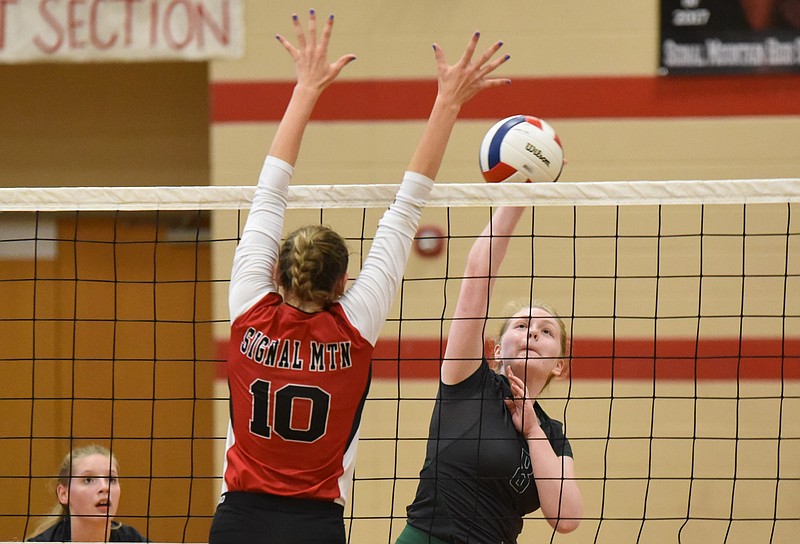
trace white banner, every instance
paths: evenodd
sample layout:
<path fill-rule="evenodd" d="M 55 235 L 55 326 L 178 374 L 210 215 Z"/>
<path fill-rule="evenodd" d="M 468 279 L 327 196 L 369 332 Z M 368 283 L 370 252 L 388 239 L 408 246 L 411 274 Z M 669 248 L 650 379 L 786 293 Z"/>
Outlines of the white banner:
<path fill-rule="evenodd" d="M 69 62 L 114 61 L 150 61 L 174 59 L 193 60 L 241 57 L 244 45 L 244 22 L 242 0 L 0 0 L 0 63 L 44 62 L 63 61 Z"/>

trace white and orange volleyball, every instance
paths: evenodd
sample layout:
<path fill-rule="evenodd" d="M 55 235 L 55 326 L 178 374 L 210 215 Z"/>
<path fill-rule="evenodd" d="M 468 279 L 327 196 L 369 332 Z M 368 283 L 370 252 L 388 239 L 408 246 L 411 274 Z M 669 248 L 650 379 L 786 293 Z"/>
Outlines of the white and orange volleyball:
<path fill-rule="evenodd" d="M 552 126 L 540 118 L 524 115 L 515 115 L 498 121 L 486 133 L 481 144 L 479 156 L 480 167 L 484 178 L 487 182 L 527 182 L 556 181 L 562 172 L 564 164 L 564 155 L 562 146 L 558 136 Z"/>

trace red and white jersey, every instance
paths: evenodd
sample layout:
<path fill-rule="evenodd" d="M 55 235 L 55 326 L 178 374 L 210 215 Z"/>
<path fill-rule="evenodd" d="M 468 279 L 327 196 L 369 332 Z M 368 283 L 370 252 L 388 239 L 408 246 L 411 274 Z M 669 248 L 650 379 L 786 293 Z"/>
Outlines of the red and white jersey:
<path fill-rule="evenodd" d="M 407 172 L 393 204 L 380 220 L 373 244 L 358 276 L 340 300 L 325 311 L 309 314 L 283 303 L 271 274 L 277 262 L 292 166 L 278 159 L 267 157 L 233 264 L 229 297 L 231 329 L 227 368 L 231 399 L 231 420 L 226 448 L 223 491 L 246 491 L 345 503 L 352 479 L 361 414 L 370 384 L 372 351 L 399 287 L 423 206 L 434 182 L 416 173 Z"/>

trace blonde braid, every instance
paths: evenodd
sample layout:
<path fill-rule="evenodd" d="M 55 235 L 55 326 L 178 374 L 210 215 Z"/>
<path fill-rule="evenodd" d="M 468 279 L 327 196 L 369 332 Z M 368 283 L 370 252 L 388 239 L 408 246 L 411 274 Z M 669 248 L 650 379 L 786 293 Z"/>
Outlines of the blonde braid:
<path fill-rule="evenodd" d="M 337 297 L 335 290 L 337 283 L 347 270 L 349 257 L 345 241 L 330 228 L 318 225 L 312 225 L 298 229 L 289 235 L 282 246 L 279 259 L 280 281 L 283 288 L 299 300 L 315 303 L 324 308 L 330 305 Z"/>

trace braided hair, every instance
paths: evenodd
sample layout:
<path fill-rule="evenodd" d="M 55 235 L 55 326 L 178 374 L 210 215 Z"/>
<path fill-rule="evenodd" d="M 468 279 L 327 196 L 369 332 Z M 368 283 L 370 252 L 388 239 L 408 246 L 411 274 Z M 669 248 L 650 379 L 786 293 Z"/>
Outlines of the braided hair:
<path fill-rule="evenodd" d="M 279 256 L 279 281 L 285 293 L 290 293 L 299 300 L 314 303 L 325 309 L 342 294 L 335 291 L 337 284 L 347 271 L 349 259 L 349 253 L 344 239 L 337 233 L 328 227 L 319 225 L 309 225 L 298 229 L 287 236 L 281 248 Z"/>

